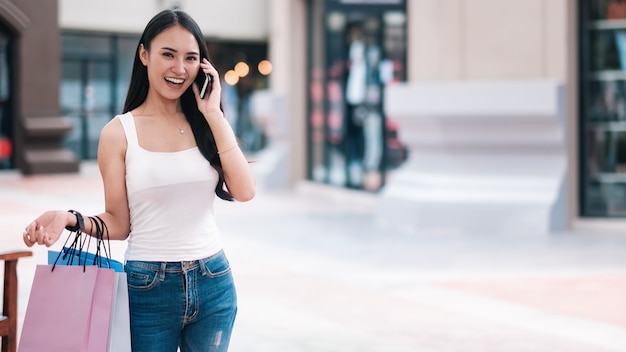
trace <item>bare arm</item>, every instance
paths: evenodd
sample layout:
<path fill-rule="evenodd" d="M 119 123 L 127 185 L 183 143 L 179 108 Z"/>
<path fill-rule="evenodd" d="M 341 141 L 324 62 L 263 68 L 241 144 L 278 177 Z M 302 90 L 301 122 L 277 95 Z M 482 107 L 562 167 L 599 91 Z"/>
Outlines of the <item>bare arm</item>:
<path fill-rule="evenodd" d="M 101 133 L 98 151 L 98 161 L 104 185 L 105 199 L 105 212 L 97 215 L 106 223 L 111 240 L 123 240 L 127 238 L 130 231 L 129 213 L 125 181 L 125 161 L 126 139 L 120 122 L 116 118 L 105 126 Z M 66 226 L 75 226 L 78 219 L 75 215 L 63 210 L 55 210 L 45 212 L 26 227 L 23 235 L 25 244 L 30 247 L 36 243 L 42 245 L 51 246 L 58 240 Z M 88 218 L 88 214 L 84 214 L 84 228 L 80 230 L 93 236 L 96 232 Z"/>
<path fill-rule="evenodd" d="M 193 86 L 198 106 L 208 123 L 215 139 L 224 174 L 226 186 L 230 192 L 237 201 L 249 201 L 254 197 L 255 193 L 256 181 L 248 161 L 242 151 L 238 146 L 238 142 L 232 129 L 219 107 L 221 98 L 221 87 L 218 74 L 214 67 L 209 64 L 206 60 L 200 65 L 205 72 L 212 76 L 213 82 L 208 99 L 200 99 L 197 87 Z"/>
<path fill-rule="evenodd" d="M 255 179 L 248 161 L 238 145 L 237 140 L 228 122 L 222 114 L 215 114 L 206 119 L 211 121 L 211 126 L 216 142 L 219 155 L 224 172 L 225 182 L 228 189 L 235 199 L 239 201 L 249 201 L 255 196 Z"/>
<path fill-rule="evenodd" d="M 104 186 L 105 208 L 105 212 L 99 215 L 105 222 L 110 232 L 111 239 L 118 240 L 123 240 L 128 237 L 130 230 L 130 215 L 129 211 L 125 178 L 126 173 L 125 156 L 127 143 L 123 128 L 119 119 L 114 119 L 107 124 L 102 130 L 98 150 L 98 162 Z M 90 229 L 89 234 L 95 233 Z"/>

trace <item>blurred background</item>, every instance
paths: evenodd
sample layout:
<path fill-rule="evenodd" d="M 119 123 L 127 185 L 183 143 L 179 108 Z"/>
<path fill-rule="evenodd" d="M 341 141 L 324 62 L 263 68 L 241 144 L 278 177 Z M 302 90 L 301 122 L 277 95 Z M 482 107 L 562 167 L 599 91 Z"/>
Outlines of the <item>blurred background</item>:
<path fill-rule="evenodd" d="M 225 112 L 247 152 L 263 164 L 264 185 L 285 189 L 304 183 L 378 194 L 383 208 L 401 209 L 390 214 L 380 211 L 381 222 L 408 228 L 423 227 L 449 216 L 460 203 L 456 227 L 465 228 L 475 218 L 494 211 L 524 228 L 543 231 L 582 230 L 620 231 L 626 217 L 626 160 L 620 151 L 624 144 L 624 46 L 626 23 L 623 1 L 615 0 L 506 0 L 233 0 L 228 2 L 183 0 L 91 1 L 69 0 L 46 1 L 4 0 L 0 16 L 0 169 L 17 169 L 24 174 L 76 172 L 81 161 L 95 159 L 100 128 L 122 109 L 138 37 L 149 19 L 162 8 L 180 8 L 192 14 L 202 27 L 211 55 L 223 78 Z M 420 220 L 401 220 L 415 213 L 427 214 Z M 436 207 L 441 203 L 454 205 L 442 214 Z M 475 206 L 475 212 L 467 215 L 466 204 Z"/>
<path fill-rule="evenodd" d="M 198 21 L 222 79 L 224 110 L 254 168 L 260 193 L 251 204 L 217 204 L 241 293 L 241 310 L 234 350 L 251 351 L 624 351 L 626 237 L 626 0 L 113 0 L 0 0 L 0 219 L 4 233 L 2 248 L 21 248 L 21 239 L 15 236 L 39 211 L 58 206 L 93 212 L 101 211 L 101 185 L 95 161 L 100 129 L 122 110 L 138 38 L 150 18 L 165 7 L 185 10 Z M 20 309 L 24 313 L 34 266 L 45 257 L 46 248 L 36 248 L 33 260 L 22 259 Z"/>

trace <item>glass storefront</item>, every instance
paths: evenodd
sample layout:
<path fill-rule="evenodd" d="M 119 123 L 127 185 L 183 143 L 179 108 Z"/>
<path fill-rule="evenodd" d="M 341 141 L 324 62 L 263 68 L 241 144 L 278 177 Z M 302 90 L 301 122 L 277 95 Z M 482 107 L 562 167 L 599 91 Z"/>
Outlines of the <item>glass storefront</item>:
<path fill-rule="evenodd" d="M 626 217 L 626 0 L 579 0 L 580 69 L 579 80 L 580 124 L 580 209 L 582 217 Z"/>
<path fill-rule="evenodd" d="M 406 6 L 403 0 L 389 1 L 376 1 L 314 0 L 309 2 L 308 31 L 309 35 L 308 92 L 308 178 L 314 181 L 350 188 L 378 191 L 384 184 L 385 174 L 388 170 L 397 166 L 406 158 L 406 149 L 396 140 L 394 125 L 384 114 L 383 99 L 384 85 L 406 80 Z"/>
<path fill-rule="evenodd" d="M 12 167 L 12 137 L 13 135 L 12 130 L 13 126 L 11 106 L 11 89 L 12 85 L 11 68 L 11 35 L 6 29 L 0 26 L 0 169 L 7 169 Z"/>
<path fill-rule="evenodd" d="M 61 88 L 61 106 L 63 114 L 72 122 L 74 128 L 65 141 L 66 146 L 82 159 L 95 159 L 97 155 L 97 147 L 101 129 L 117 114 L 121 112 L 127 91 L 133 59 L 138 37 L 122 37 L 110 35 L 99 35 L 79 33 L 64 33 L 62 37 L 63 43 L 63 78 Z"/>

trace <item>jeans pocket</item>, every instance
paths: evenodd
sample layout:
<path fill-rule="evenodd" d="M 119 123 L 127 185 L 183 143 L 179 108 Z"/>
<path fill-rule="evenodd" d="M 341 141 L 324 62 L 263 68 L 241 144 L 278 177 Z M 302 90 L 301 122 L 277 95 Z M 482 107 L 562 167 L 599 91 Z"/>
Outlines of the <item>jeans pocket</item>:
<path fill-rule="evenodd" d="M 157 281 L 158 270 L 153 270 L 143 267 L 139 264 L 127 263 L 126 268 L 128 287 L 134 289 L 145 290 L 150 289 L 156 285 Z"/>
<path fill-rule="evenodd" d="M 231 268 L 229 262 L 223 252 L 220 253 L 214 256 L 208 258 L 203 262 L 207 270 L 207 275 L 212 278 L 220 277 L 226 275 L 231 272 Z"/>

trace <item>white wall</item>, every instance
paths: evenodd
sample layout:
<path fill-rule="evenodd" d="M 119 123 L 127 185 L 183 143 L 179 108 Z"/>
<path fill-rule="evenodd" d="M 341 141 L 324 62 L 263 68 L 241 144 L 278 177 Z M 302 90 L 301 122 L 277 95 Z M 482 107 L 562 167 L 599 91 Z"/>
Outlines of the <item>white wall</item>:
<path fill-rule="evenodd" d="M 567 40 L 567 0 L 412 0 L 407 2 L 409 15 L 409 81 L 440 80 L 509 80 L 547 78 L 565 80 L 567 75 Z"/>
<path fill-rule="evenodd" d="M 62 29 L 73 29 L 128 33 L 141 33 L 149 20 L 158 12 L 163 9 L 178 6 L 191 15 L 199 24 L 205 36 L 229 40 L 242 40 L 263 41 L 268 39 L 268 0 L 231 0 L 225 1 L 207 0 L 59 0 L 59 24 Z"/>
<path fill-rule="evenodd" d="M 422 231 L 429 227 L 443 226 L 447 230 L 472 233 L 517 232 L 540 234 L 565 229 L 568 225 L 568 199 L 576 199 L 576 194 L 565 194 L 563 185 L 568 183 L 567 168 L 569 146 L 564 138 L 567 124 L 563 93 L 568 81 L 569 0 L 408 0 L 408 83 L 385 88 L 385 105 L 388 116 L 398 122 L 400 139 L 409 149 L 409 160 L 390 176 L 381 197 L 380 222 L 385 226 L 402 226 L 411 232 Z M 482 107 L 493 108 L 504 103 L 503 109 L 490 113 Z M 522 187 L 530 184 L 537 197 Z M 548 102 L 547 109 L 539 108 L 542 101 Z M 494 197 L 488 200 L 490 192 Z"/>

